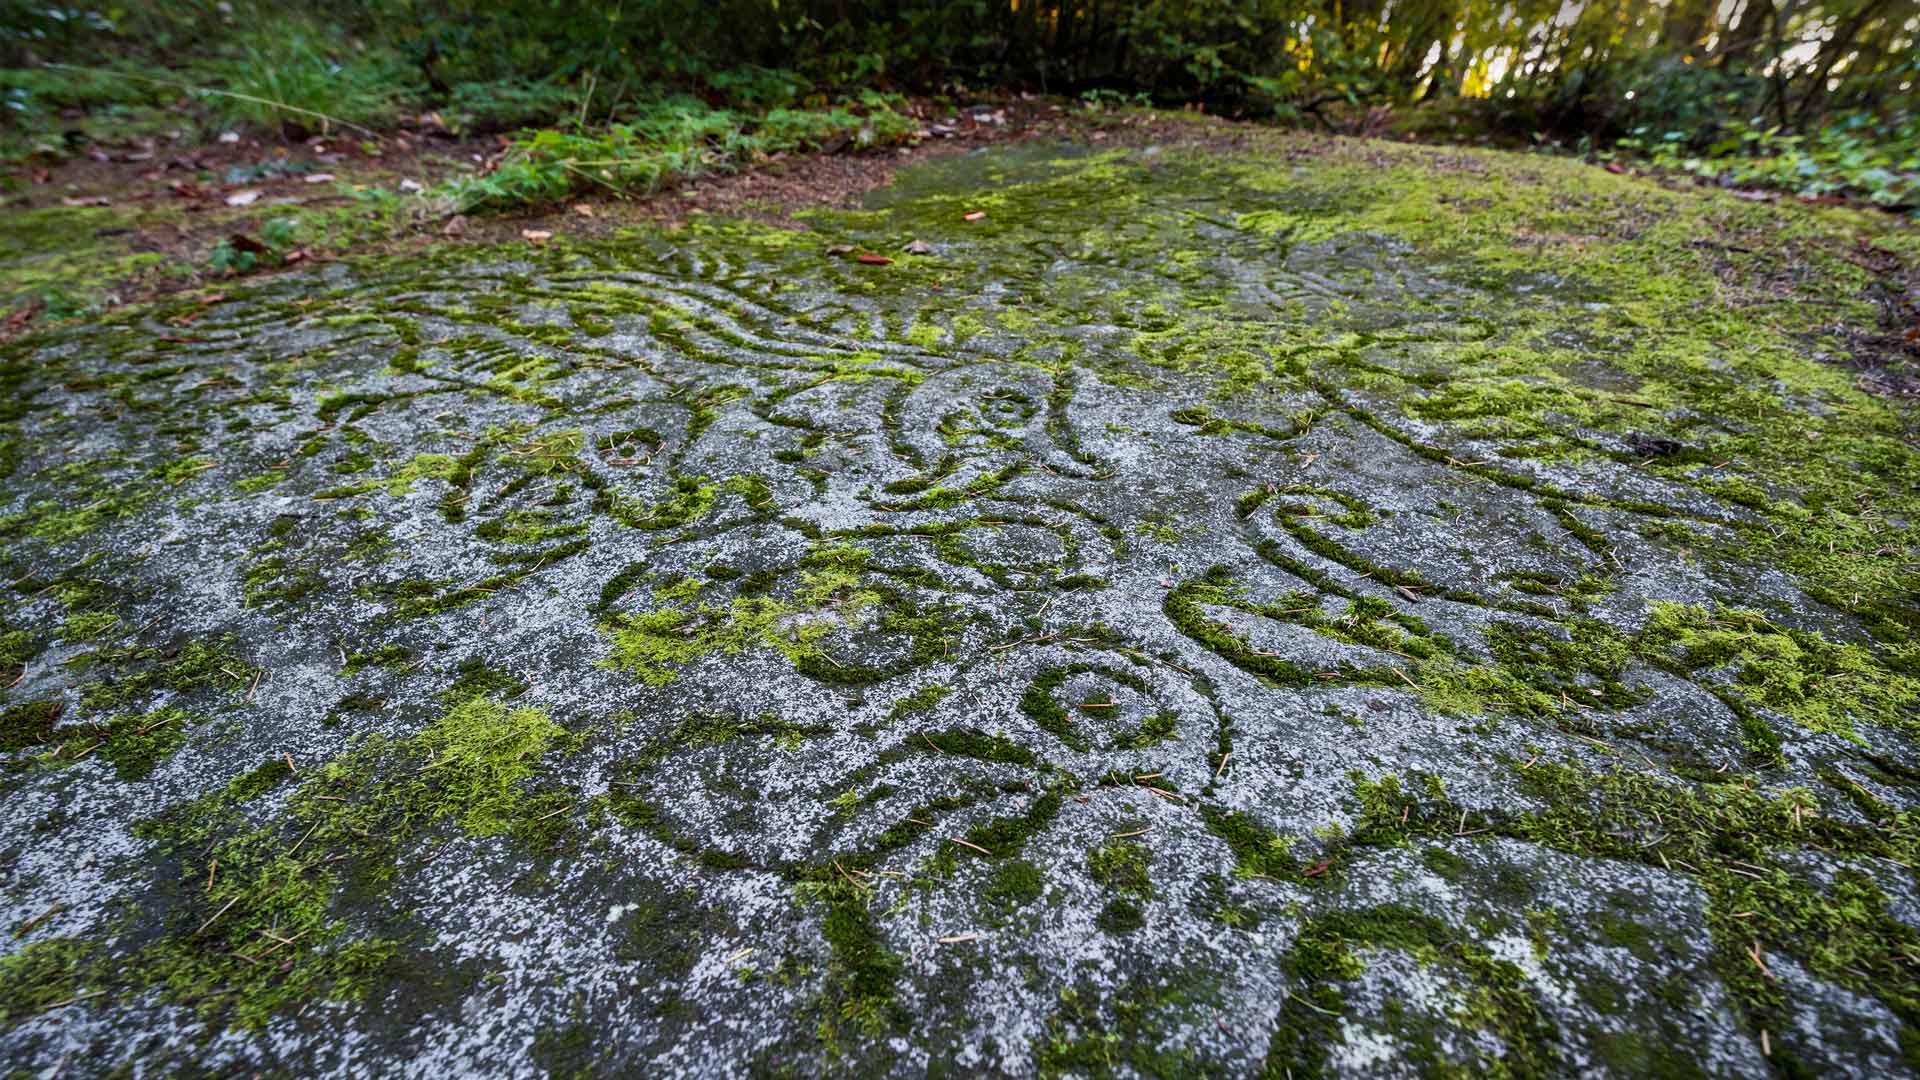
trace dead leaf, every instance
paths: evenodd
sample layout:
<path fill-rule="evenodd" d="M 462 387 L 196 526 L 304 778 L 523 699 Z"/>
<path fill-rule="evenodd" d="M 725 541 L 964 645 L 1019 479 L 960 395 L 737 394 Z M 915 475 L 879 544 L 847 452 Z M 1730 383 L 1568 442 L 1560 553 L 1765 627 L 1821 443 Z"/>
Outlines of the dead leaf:
<path fill-rule="evenodd" d="M 545 244 L 554 234 L 549 230 L 522 229 L 521 234 L 523 238 L 536 245 Z"/>
<path fill-rule="evenodd" d="M 61 201 L 63 206 L 72 207 L 103 207 L 111 205 L 109 199 L 104 196 L 65 196 Z"/>
<path fill-rule="evenodd" d="M 314 173 L 303 176 L 304 183 L 315 184 L 331 182 L 335 180 L 335 175 L 328 173 Z"/>
<path fill-rule="evenodd" d="M 442 235 L 452 237 L 463 235 L 467 228 L 467 219 L 460 215 L 455 215 L 446 222 L 441 231 Z"/>
<path fill-rule="evenodd" d="M 890 265 L 893 260 L 887 257 L 875 254 L 863 253 L 857 256 L 857 262 L 869 265 Z"/>
<path fill-rule="evenodd" d="M 929 255 L 934 253 L 934 246 L 924 240 L 916 239 L 911 241 L 903 247 L 903 251 L 910 254 L 923 255 Z"/>
<path fill-rule="evenodd" d="M 237 207 L 242 207 L 250 205 L 260 197 L 260 192 L 256 190 L 242 190 L 234 193 L 226 197 L 225 201 L 228 206 Z"/>
<path fill-rule="evenodd" d="M 204 306 L 220 302 L 226 299 L 226 294 L 218 292 L 199 297 L 198 302 Z"/>
<path fill-rule="evenodd" d="M 596 215 L 592 206 L 584 203 L 579 203 L 572 206 L 572 211 L 580 216 L 593 219 Z"/>
<path fill-rule="evenodd" d="M 403 192 L 412 193 L 416 193 L 424 190 L 423 185 L 417 181 L 410 178 L 400 180 L 398 187 Z"/>
<path fill-rule="evenodd" d="M 236 233 L 231 235 L 228 242 L 235 250 L 260 255 L 269 255 L 273 250 L 263 243 L 249 235 L 242 233 Z"/>
<path fill-rule="evenodd" d="M 1605 170 L 1616 175 L 1625 175 L 1628 171 L 1626 167 L 1616 162 L 1606 162 L 1604 165 Z"/>
<path fill-rule="evenodd" d="M 825 249 L 825 254 L 834 257 L 841 256 L 852 253 L 854 249 L 852 245 L 840 244 L 831 245 Z"/>
<path fill-rule="evenodd" d="M 970 222 L 978 221 L 987 217 L 987 211 L 977 210 L 963 214 L 963 220 Z"/>
<path fill-rule="evenodd" d="M 1302 877 L 1311 878 L 1325 874 L 1332 866 L 1335 860 L 1331 856 L 1312 865 L 1302 872 Z"/>

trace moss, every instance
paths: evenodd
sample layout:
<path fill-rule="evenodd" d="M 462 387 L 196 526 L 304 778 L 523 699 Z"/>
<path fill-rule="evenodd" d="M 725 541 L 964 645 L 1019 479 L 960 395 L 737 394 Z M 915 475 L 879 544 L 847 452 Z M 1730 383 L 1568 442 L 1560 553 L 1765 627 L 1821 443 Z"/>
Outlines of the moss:
<path fill-rule="evenodd" d="M 1153 896 L 1153 890 L 1149 872 L 1150 854 L 1144 846 L 1136 842 L 1116 840 L 1089 850 L 1087 857 L 1087 873 L 1097 884 L 1126 896 L 1143 899 Z"/>
<path fill-rule="evenodd" d="M 403 845 L 439 825 L 479 835 L 507 833 L 532 844 L 550 837 L 558 811 L 568 808 L 569 796 L 526 791 L 540 758 L 566 734 L 541 711 L 476 697 L 459 704 L 407 740 L 368 737 L 331 762 L 305 771 L 278 818 L 258 825 L 238 813 L 237 806 L 292 778 L 270 762 L 196 802 L 179 805 L 137 829 L 171 859 L 179 879 L 167 889 L 179 904 L 148 914 L 163 925 L 151 928 L 135 963 L 120 967 L 108 982 L 118 994 L 156 985 L 168 999 L 216 1012 L 250 1028 L 316 998 L 352 1001 L 364 997 L 403 953 L 397 940 L 353 933 L 346 917 L 358 902 L 350 883 L 374 883 L 392 876 Z"/>
<path fill-rule="evenodd" d="M 1021 765 L 1032 765 L 1035 759 L 1030 751 L 999 735 L 988 735 L 977 730 L 956 728 L 940 732 L 924 732 L 921 737 L 942 753 L 985 761 Z"/>
<path fill-rule="evenodd" d="M 484 522 L 475 528 L 474 534 L 477 538 L 493 542 L 516 544 L 533 544 L 582 536 L 588 531 L 586 523 L 558 521 L 558 515 L 546 510 L 514 511 L 500 517 Z"/>
<path fill-rule="evenodd" d="M 483 697 L 513 698 L 528 690 L 528 684 L 514 675 L 492 668 L 481 657 L 475 656 L 462 660 L 456 667 L 456 679 L 440 695 L 443 702 L 451 706 L 458 706 Z"/>
<path fill-rule="evenodd" d="M 1567 162 L 1334 140 L 1305 144 L 1247 133 L 1269 153 L 1109 155 L 890 212 L 819 218 L 807 240 L 721 226 L 578 248 L 425 300 L 414 263 L 299 299 L 168 307 L 0 359 L 0 468 L 16 491 L 1 526 L 17 608 L 0 634 L 0 684 L 18 677 L 55 632 L 98 645 L 22 685 L 38 696 L 54 677 L 76 716 L 5 714 L 0 744 L 147 771 L 176 746 L 188 723 L 236 703 L 256 675 L 237 642 L 182 658 L 133 631 L 172 595 L 125 595 L 82 579 L 162 580 L 169 563 L 23 579 L 75 550 L 140 554 L 128 524 L 223 514 L 231 486 L 354 501 L 279 519 L 235 575 L 250 602 L 310 622 L 331 579 L 386 569 L 342 562 L 392 552 L 428 569 L 356 590 L 395 618 L 438 616 L 508 590 L 542 610 L 577 593 L 605 519 L 628 526 L 629 564 L 595 563 L 608 662 L 674 692 L 639 696 L 671 707 L 620 765 L 603 811 L 670 844 L 694 879 L 744 869 L 793 881 L 831 924 L 823 1031 L 865 1055 L 824 1065 L 856 1072 L 917 1020 L 896 1013 L 916 889 L 977 888 L 987 918 L 1021 918 L 1046 890 L 1028 849 L 1073 786 L 1029 739 L 966 726 L 936 670 L 1005 659 L 1023 719 L 1094 765 L 1201 735 L 1156 701 L 1109 728 L 1060 695 L 1083 684 L 1212 699 L 1214 784 L 1183 796 L 1217 838 L 1201 889 L 1164 884 L 1229 929 L 1253 924 L 1268 877 L 1298 888 L 1359 872 L 1356 847 L 1396 845 L 1501 910 L 1536 902 L 1531 882 L 1475 849 L 1481 835 L 1672 870 L 1710 895 L 1715 951 L 1743 1022 L 1787 1042 L 1797 1008 L 1741 957 L 1755 942 L 1910 1015 L 1902 936 L 1869 875 L 1911 864 L 1905 743 L 1915 718 L 1915 458 L 1906 419 L 1815 357 L 1843 349 L 1833 327 L 1862 325 L 1860 219 L 1652 188 Z M 376 999 L 420 931 L 403 913 L 415 852 L 469 830 L 500 834 L 528 894 L 553 886 L 542 860 L 585 818 L 551 759 L 574 741 L 524 717 L 517 653 L 444 674 L 443 716 L 413 736 L 355 740 L 333 765 L 266 763 L 179 811 L 173 838 L 156 838 L 156 903 L 111 942 L 122 965 L 164 977 L 115 976 L 113 1000 L 187 1003 L 255 1024 L 305 999 Z M 1350 830 L 1323 823 L 1308 857 L 1258 816 L 1202 802 L 1235 781 L 1238 692 L 1213 682 L 1228 665 L 1277 687 L 1363 694 L 1380 716 L 1325 714 L 1364 743 L 1412 706 L 1487 722 L 1444 725 L 1512 747 L 1540 733 L 1645 753 L 1665 786 L 1533 764 L 1454 796 L 1416 772 L 1353 779 Z M 859 850 L 824 848 L 800 866 L 695 840 L 772 811 L 730 764 L 837 728 L 697 707 L 688 665 L 748 652 L 784 659 L 854 710 L 905 724 L 826 785 L 851 822 L 894 805 L 879 771 L 920 761 L 941 784 Z M 1511 975 L 1465 944 L 1482 929 L 1438 928 L 1398 911 L 1343 924 L 1318 907 L 1301 931 L 1298 997 L 1338 1013 L 1343 974 L 1395 948 L 1462 989 L 1457 1039 L 1416 1018 L 1388 1017 L 1414 1071 L 1539 1070 L 1522 1017 L 1495 1023 Z M 1115 995 L 1063 1001 L 1033 1054 L 1060 1072 L 1192 1075 L 1213 1066 L 1174 1051 L 1211 1020 L 1168 1005 L 1178 961 Z M 1687 731 L 1655 732 L 1629 712 L 1649 698 L 1647 667 L 1706 688 L 1727 704 L 1759 770 L 1827 751 L 1790 728 L 1850 736 L 1858 749 L 1821 761 L 1820 795 L 1767 789 L 1693 761 Z M 817 257 L 821 230 L 854 238 L 933 228 L 983 196 L 994 213 L 968 227 L 982 258 L 872 274 Z M 1171 546 L 1162 613 L 1182 637 L 1141 652 L 1140 628 L 1041 625 L 1110 583 L 1080 566 L 1141 585 L 1139 535 Z M 405 646 L 362 642 L 342 707 L 373 707 L 434 639 L 413 623 Z M 1730 592 L 1723 607 L 1656 608 L 1642 631 L 1630 627 L 1651 577 L 1626 572 L 1629 553 Z M 642 888 L 670 987 L 716 917 Z M 1125 485 L 1189 449 L 1226 469 L 1181 505 L 1135 506 Z M 1089 858 L 1101 926 L 1137 929 L 1152 904 L 1119 854 Z M 1280 1070 L 1311 1071 L 1341 1028 L 1283 996 Z M 715 813 L 689 835 L 680 791 L 650 803 L 623 785 L 661 779 L 712 786 Z M 1520 543 L 1491 574 L 1445 573 L 1456 545 L 1490 556 L 1509 534 Z M 1223 544 L 1260 559 L 1194 576 L 1191 547 Z M 208 757 L 257 762 L 239 709 Z M 301 344 L 212 354 L 282 321 Z M 1320 655 L 1374 657 L 1331 665 L 1270 655 L 1270 633 Z M 481 572 L 457 576 L 433 548 L 464 537 Z M 152 321 L 202 319 L 198 342 L 150 339 Z M 1043 558 L 1000 526 L 1049 529 L 1063 555 Z M 379 727 L 414 725 L 419 694 L 395 692 Z M 1029 809 L 999 809 L 1029 775 L 1056 786 Z M 879 865 L 931 853 L 931 874 L 905 885 Z M 913 992 L 934 1007 L 975 972 L 958 969 Z M 1603 1069 L 1641 1071 L 1646 1047 L 1599 1050 Z M 465 529 L 418 528 L 413 490 Z M 832 515 L 776 504 L 811 487 Z M 437 281 L 470 282 L 464 259 L 429 267 Z M 512 414 L 519 422 L 469 435 L 473 417 Z M 1742 611 L 1764 593 L 1801 610 Z M 655 341 L 590 340 L 613 325 Z M 1741 259 L 1701 235 L 1755 247 Z"/>
<path fill-rule="evenodd" d="M 1141 929 L 1146 921 L 1144 909 L 1138 900 L 1127 896 L 1110 898 L 1095 917 L 1095 925 L 1111 934 L 1125 934 Z"/>
<path fill-rule="evenodd" d="M 274 789 L 294 775 L 294 770 L 285 757 L 270 758 L 260 765 L 230 782 L 226 792 L 228 798 L 241 802 L 252 800 Z"/>
<path fill-rule="evenodd" d="M 437 789 L 428 819 L 454 818 L 471 835 L 493 835 L 514 826 L 523 798 L 519 784 L 534 771 L 530 761 L 537 760 L 565 732 L 540 709 L 528 707 L 512 708 L 486 698 L 474 698 L 456 706 L 414 738 L 412 746 L 432 760 L 419 768 L 422 773 L 433 772 Z"/>
<path fill-rule="evenodd" d="M 374 667 L 395 671 L 404 670 L 414 666 L 416 655 L 412 649 L 397 643 L 388 643 L 372 650 L 351 652 L 343 668 L 343 673 L 351 674 Z"/>
<path fill-rule="evenodd" d="M 1146 717 L 1135 731 L 1117 737 L 1115 744 L 1118 748 L 1146 749 L 1177 737 L 1178 731 L 1178 716 L 1174 712 L 1163 710 Z"/>
<path fill-rule="evenodd" d="M 1104 996 L 1084 980 L 1061 989 L 1056 1009 L 1047 1017 L 1043 1035 L 1033 1042 L 1035 1065 L 1042 1076 L 1138 1076 L 1167 1080 L 1204 1074 L 1208 1065 L 1181 1036 L 1217 1015 L 1220 1002 L 1217 988 L 1207 979 L 1154 973 L 1131 976 Z"/>
<path fill-rule="evenodd" d="M 1246 644 L 1205 613 L 1202 604 L 1230 604 L 1229 589 L 1234 585 L 1230 571 L 1223 566 L 1215 566 L 1198 580 L 1182 582 L 1169 591 L 1163 603 L 1163 613 L 1178 631 L 1242 669 L 1284 686 L 1306 686 L 1313 681 L 1311 673 L 1282 658 L 1263 655 Z"/>
<path fill-rule="evenodd" d="M 283 556 L 273 555 L 251 564 L 243 574 L 242 585 L 246 605 L 250 607 L 275 607 L 299 601 L 323 588 L 326 582 L 322 575 L 310 567 L 293 562 Z"/>
<path fill-rule="evenodd" d="M 150 776 L 161 760 L 171 755 L 185 740 L 187 727 L 196 719 L 184 709 L 169 707 L 144 715 L 119 717 L 110 722 L 101 733 L 100 755 L 113 765 L 122 780 L 139 780 Z"/>
<path fill-rule="evenodd" d="M 82 939 L 58 938 L 31 942 L 19 950 L 0 959 L 0 1031 L 62 1003 L 80 999 L 92 982 L 91 973 L 98 960 L 96 947 Z"/>
<path fill-rule="evenodd" d="M 953 692 L 952 687 L 940 684 L 935 684 L 918 689 L 895 702 L 888 714 L 890 720 L 898 720 L 909 715 L 935 710 L 938 704 Z"/>
<path fill-rule="evenodd" d="M 799 655 L 812 648 L 828 627 L 818 623 L 810 624 L 795 637 L 782 635 L 782 625 L 792 609 L 767 597 L 738 598 L 725 607 L 702 603 L 692 607 L 671 606 L 643 615 L 624 617 L 605 626 L 613 645 L 604 665 L 627 671 L 649 685 L 662 686 L 677 679 L 679 669 L 709 654 L 736 654 L 751 645 L 761 645 Z"/>
<path fill-rule="evenodd" d="M 1073 729 L 1073 714 L 1058 701 L 1057 693 L 1070 680 L 1078 675 L 1098 674 L 1139 692 L 1146 692 L 1147 684 L 1138 676 L 1126 671 L 1093 664 L 1076 664 L 1048 668 L 1037 675 L 1023 693 L 1019 703 L 1020 710 L 1042 729 L 1054 735 L 1072 749 L 1084 751 L 1090 747 L 1087 739 Z"/>
<path fill-rule="evenodd" d="M 11 706 L 0 712 L 0 751 L 13 752 L 45 745 L 55 740 L 55 725 L 62 712 L 62 703 L 55 699 L 42 699 Z"/>
<path fill-rule="evenodd" d="M 1813 730 L 1853 736 L 1856 720 L 1911 731 L 1920 731 L 1912 712 L 1920 699 L 1920 678 L 1889 669 L 1886 661 L 1860 645 L 1832 643 L 1814 633 L 1781 628 L 1758 612 L 1725 608 L 1714 611 L 1673 603 L 1656 603 L 1640 640 L 1647 650 L 1687 671 L 1725 670 L 1730 677 L 1729 689 L 1748 701 L 1780 713 Z"/>
<path fill-rule="evenodd" d="M 833 729 L 827 724 L 804 724 L 786 720 L 773 713 L 764 713 L 750 720 L 735 716 L 696 714 L 679 722 L 665 735 L 648 743 L 633 763 L 636 769 L 648 768 L 676 754 L 722 746 L 742 737 L 759 736 L 771 737 L 776 746 L 785 749 L 795 749 L 807 739 L 827 734 Z"/>
<path fill-rule="evenodd" d="M 1058 815 L 1062 802 L 1061 790 L 1050 789 L 1034 799 L 1025 812 L 1018 815 L 994 818 L 967 831 L 964 836 L 969 845 L 948 845 L 943 849 L 935 868 L 944 870 L 952 866 L 952 860 L 959 857 L 981 858 L 996 861 L 1017 857 L 1022 853 L 1028 841 L 1051 824 Z"/>
<path fill-rule="evenodd" d="M 1296 863 L 1291 853 L 1293 838 L 1278 835 L 1261 826 L 1251 815 L 1241 811 L 1225 811 L 1203 805 L 1198 809 L 1208 830 L 1225 842 L 1234 856 L 1236 873 L 1246 877 L 1291 878 L 1296 874 Z"/>
<path fill-rule="evenodd" d="M 708 482 L 704 477 L 682 477 L 674 480 L 665 499 L 644 510 L 624 501 L 616 501 L 612 508 L 614 516 L 625 524 L 636 529 L 655 531 L 680 527 L 708 514 L 716 503 L 719 486 Z"/>
<path fill-rule="evenodd" d="M 214 640 L 190 640 L 181 645 L 158 648 L 132 647 L 104 658 L 110 675 L 106 679 L 86 685 L 83 700 L 89 708 L 108 709 L 123 707 L 159 690 L 189 693 L 212 689 L 244 690 L 257 670 L 238 652 L 238 639 L 231 634 Z"/>
<path fill-rule="evenodd" d="M 1435 1069 L 1520 1077 L 1554 1076 L 1559 1068 L 1554 1027 L 1538 1008 L 1523 973 L 1512 963 L 1499 959 L 1435 919 L 1404 907 L 1391 905 L 1319 916 L 1302 928 L 1282 966 L 1304 989 L 1287 995 L 1270 1042 L 1262 1076 L 1307 1078 L 1330 1075 L 1329 1048 L 1344 1040 L 1340 1017 L 1345 1003 L 1333 984 L 1357 978 L 1366 967 L 1361 950 L 1390 949 L 1407 953 L 1424 966 L 1443 968 L 1459 985 L 1465 1004 L 1449 1018 L 1451 1023 L 1491 1038 L 1498 1050 L 1490 1050 L 1485 1041 L 1448 1039 L 1451 1054 L 1468 1054 L 1468 1060 L 1435 1060 Z M 1439 1057 L 1439 1043 L 1430 1036 L 1414 1049 Z"/>
<path fill-rule="evenodd" d="M 1752 950 L 1788 952 L 1820 977 L 1879 998 L 1907 1024 L 1920 1014 L 1920 1000 L 1896 974 L 1903 951 L 1920 951 L 1920 934 L 1891 917 L 1881 890 L 1856 869 L 1840 869 L 1826 885 L 1810 880 L 1780 856 L 1798 850 L 1818 850 L 1841 859 L 1889 859 L 1906 866 L 1920 856 L 1903 824 L 1852 825 L 1819 813 L 1816 801 L 1803 788 L 1769 792 L 1746 780 L 1707 773 L 1715 782 L 1695 784 L 1628 770 L 1592 774 L 1573 766 L 1535 761 L 1517 768 L 1523 792 L 1538 801 L 1533 808 L 1468 813 L 1434 792 L 1423 797 L 1384 779 L 1362 789 L 1363 816 L 1348 843 L 1397 843 L 1408 837 L 1450 838 L 1467 824 L 1481 832 L 1515 838 L 1583 857 L 1619 859 L 1686 873 L 1707 893 L 1716 969 L 1733 992 L 1750 1027 L 1785 1039 L 1784 988 L 1766 977 L 1752 957 Z"/>
<path fill-rule="evenodd" d="M 1016 858 L 1001 862 L 995 868 L 992 876 L 981 892 L 982 901 L 990 907 L 1020 908 L 1040 898 L 1044 890 L 1044 875 L 1038 866 L 1028 860 Z"/>

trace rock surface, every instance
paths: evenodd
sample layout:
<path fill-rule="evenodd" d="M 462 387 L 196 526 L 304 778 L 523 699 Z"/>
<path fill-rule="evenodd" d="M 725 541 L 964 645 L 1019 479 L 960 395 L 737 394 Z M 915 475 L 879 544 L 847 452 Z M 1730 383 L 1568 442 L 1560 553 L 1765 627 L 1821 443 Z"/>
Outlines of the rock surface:
<path fill-rule="evenodd" d="M 0 1061 L 27 1074 L 944 1075 L 1913 1075 L 1920 1057 L 1919 729 L 1914 418 L 1850 369 L 1873 335 L 1872 264 L 1916 256 L 1911 233 L 1860 215 L 1669 191 L 1569 161 L 1276 138 L 1260 152 L 1032 147 L 975 154 L 909 173 L 867 211 L 817 214 L 801 232 L 715 219 L 622 240 L 329 267 L 8 347 L 4 357 L 0 745 Z"/>

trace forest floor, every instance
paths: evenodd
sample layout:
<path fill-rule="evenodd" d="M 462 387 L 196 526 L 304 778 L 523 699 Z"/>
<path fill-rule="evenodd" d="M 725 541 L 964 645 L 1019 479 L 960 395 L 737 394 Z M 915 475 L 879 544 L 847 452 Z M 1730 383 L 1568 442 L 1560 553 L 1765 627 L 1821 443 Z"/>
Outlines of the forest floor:
<path fill-rule="evenodd" d="M 795 158 L 630 200 L 586 198 L 540 215 L 456 218 L 396 194 L 488 149 L 457 141 L 381 153 L 223 145 L 173 175 L 158 159 L 69 164 L 6 214 L 47 230 L 10 253 L 6 280 L 114 296 L 16 320 L 0 369 L 0 1060 L 25 1071 L 593 1075 L 1910 1075 L 1920 1071 L 1920 449 L 1914 309 L 1920 233 L 1886 214 L 1663 185 L 1563 158 L 1281 133 L 1174 115 L 1059 117 L 1043 104 L 905 149 Z M 213 275 L 194 253 L 266 227 L 265 206 L 310 213 L 272 272 Z M 356 184 L 396 205 L 366 234 L 305 225 L 361 211 Z"/>

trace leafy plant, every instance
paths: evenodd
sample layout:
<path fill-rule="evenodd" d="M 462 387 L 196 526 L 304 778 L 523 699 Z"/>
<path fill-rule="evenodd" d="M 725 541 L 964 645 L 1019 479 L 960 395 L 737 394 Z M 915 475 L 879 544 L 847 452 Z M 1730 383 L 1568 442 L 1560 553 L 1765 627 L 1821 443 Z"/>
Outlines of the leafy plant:
<path fill-rule="evenodd" d="M 1679 171 L 1731 186 L 1771 188 L 1809 196 L 1838 194 L 1862 197 L 1889 208 L 1908 207 L 1920 210 L 1920 118 L 1909 117 L 1897 125 L 1885 125 L 1870 115 L 1855 112 L 1805 134 L 1790 133 L 1778 125 L 1762 126 L 1762 120 L 1730 121 L 1716 127 L 1713 141 L 1698 149 L 1699 136 L 1680 128 L 1657 133 L 1644 125 L 1616 143 L 1618 149 L 1638 154 L 1657 168 Z"/>

